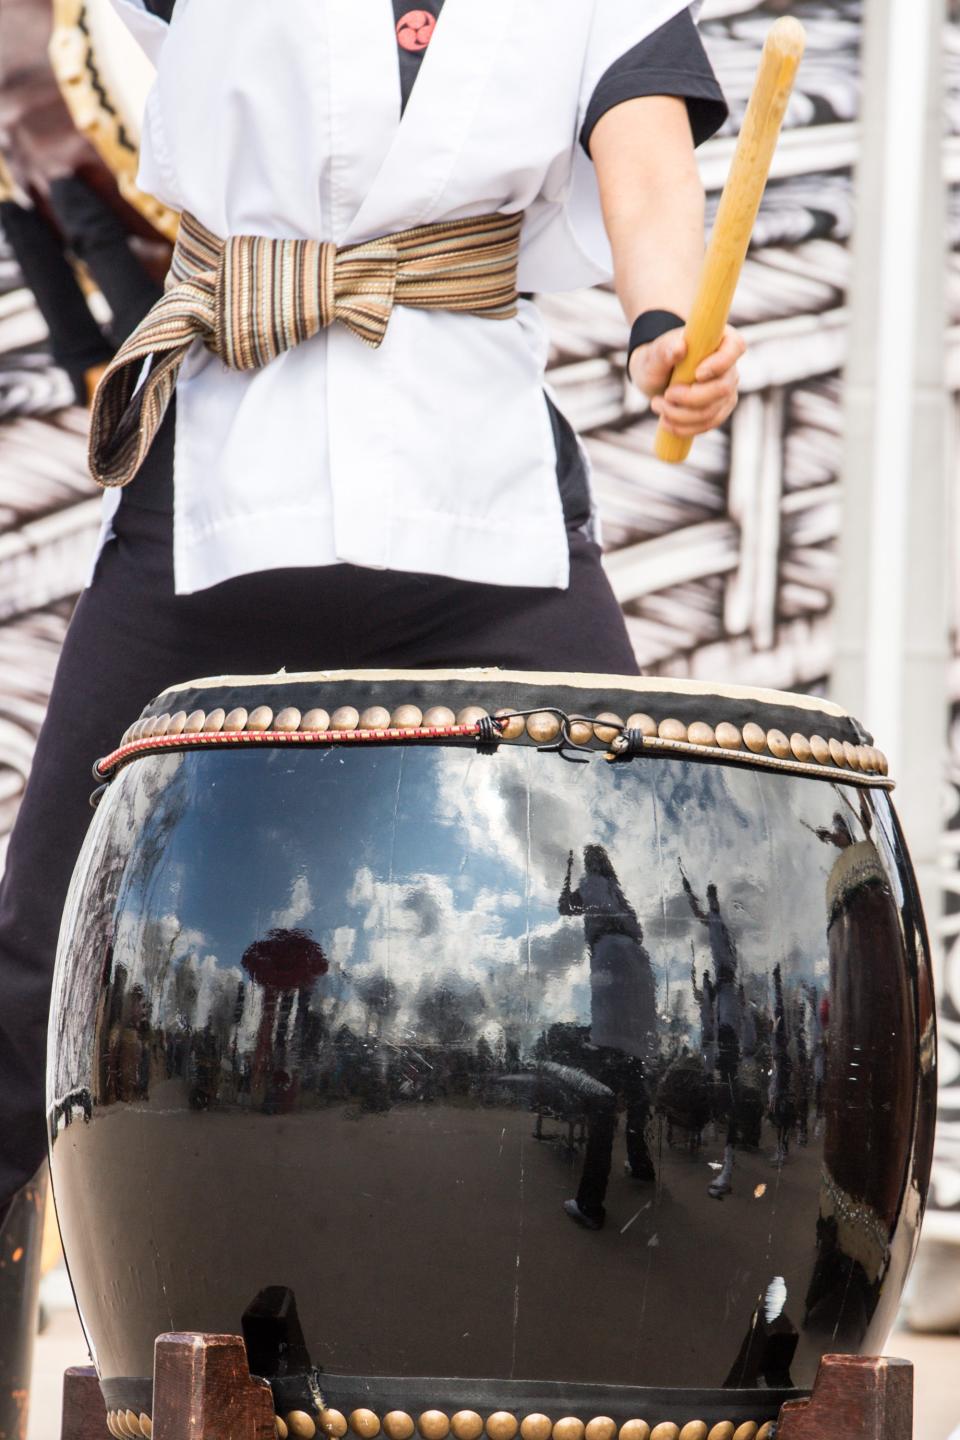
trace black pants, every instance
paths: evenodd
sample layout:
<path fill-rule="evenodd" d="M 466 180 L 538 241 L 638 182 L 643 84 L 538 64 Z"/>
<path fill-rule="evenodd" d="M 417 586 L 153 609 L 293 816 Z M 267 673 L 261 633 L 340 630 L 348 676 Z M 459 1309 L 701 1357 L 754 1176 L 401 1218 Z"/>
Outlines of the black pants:
<path fill-rule="evenodd" d="M 44 1078 L 47 1014 L 58 927 L 69 879 L 90 819 L 91 765 L 109 751 L 146 702 L 170 684 L 201 675 L 367 667 L 452 667 L 498 665 L 506 668 L 637 674 L 621 614 L 604 575 L 597 548 L 578 533 L 571 535 L 571 582 L 568 591 L 506 588 L 340 566 L 263 572 L 186 596 L 174 595 L 171 517 L 124 500 L 117 518 L 117 535 L 100 558 L 95 580 L 78 603 L 63 649 L 31 776 L 11 840 L 0 895 L 0 1205 L 34 1174 L 45 1153 Z"/>

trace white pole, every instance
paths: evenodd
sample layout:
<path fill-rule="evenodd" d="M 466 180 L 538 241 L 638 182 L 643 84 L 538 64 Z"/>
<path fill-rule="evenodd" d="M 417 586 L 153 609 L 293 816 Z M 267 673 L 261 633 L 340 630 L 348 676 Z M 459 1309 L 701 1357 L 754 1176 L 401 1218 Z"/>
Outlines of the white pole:
<path fill-rule="evenodd" d="M 847 437 L 833 694 L 872 729 L 898 780 L 897 801 L 933 923 L 939 903 L 936 876 L 946 744 L 949 621 L 947 565 L 950 527 L 945 455 L 948 411 L 944 364 L 946 239 L 942 149 L 942 30 L 945 20 L 945 0 L 871 0 L 865 8 L 863 144 L 858 173 L 858 212 L 853 273 L 851 348 L 847 376 Z"/>

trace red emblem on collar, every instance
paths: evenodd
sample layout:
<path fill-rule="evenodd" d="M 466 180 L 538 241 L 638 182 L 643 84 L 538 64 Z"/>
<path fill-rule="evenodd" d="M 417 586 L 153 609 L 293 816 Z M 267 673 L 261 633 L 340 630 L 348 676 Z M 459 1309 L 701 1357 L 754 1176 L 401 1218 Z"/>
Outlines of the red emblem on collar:
<path fill-rule="evenodd" d="M 403 15 L 397 24 L 396 30 L 398 43 L 403 50 L 416 53 L 424 51 L 429 44 L 436 26 L 436 17 L 426 10 L 411 10 Z"/>

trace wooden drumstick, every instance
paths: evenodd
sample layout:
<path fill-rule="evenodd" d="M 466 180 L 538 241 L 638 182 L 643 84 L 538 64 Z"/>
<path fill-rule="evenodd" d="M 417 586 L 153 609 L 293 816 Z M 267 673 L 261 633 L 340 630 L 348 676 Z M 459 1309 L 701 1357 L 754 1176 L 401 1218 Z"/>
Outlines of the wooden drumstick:
<path fill-rule="evenodd" d="M 805 28 L 795 18 L 785 17 L 776 22 L 766 40 L 757 77 L 717 215 L 686 334 L 688 349 L 686 357 L 675 369 L 670 383 L 692 384 L 700 364 L 720 346 L 766 185 L 787 107 L 806 44 Z M 690 453 L 692 439 L 672 435 L 661 422 L 656 439 L 656 455 L 671 464 L 684 461 Z"/>

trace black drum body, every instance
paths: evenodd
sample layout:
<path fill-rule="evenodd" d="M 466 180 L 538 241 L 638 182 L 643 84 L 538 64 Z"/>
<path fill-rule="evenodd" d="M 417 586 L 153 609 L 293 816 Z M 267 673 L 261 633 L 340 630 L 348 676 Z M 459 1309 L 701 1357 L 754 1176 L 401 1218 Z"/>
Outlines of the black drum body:
<path fill-rule="evenodd" d="M 799 699 L 657 683 L 476 673 L 455 677 L 369 675 L 204 682 L 160 697 L 104 769 L 112 775 L 80 859 L 64 919 L 51 1030 L 49 1106 L 55 1196 L 77 1300 L 111 1411 L 150 1415 L 153 1339 L 170 1330 L 246 1333 L 252 1368 L 273 1382 L 279 1414 L 297 1409 L 337 1434 L 328 1412 L 453 1411 L 657 1421 L 769 1421 L 785 1397 L 810 1388 L 823 1352 L 880 1352 L 893 1322 L 918 1235 L 930 1160 L 934 1081 L 933 1007 L 923 917 L 878 753 L 848 717 Z M 480 712 L 538 710 L 535 718 L 477 722 Z M 560 716 L 614 714 L 595 731 Z"/>

